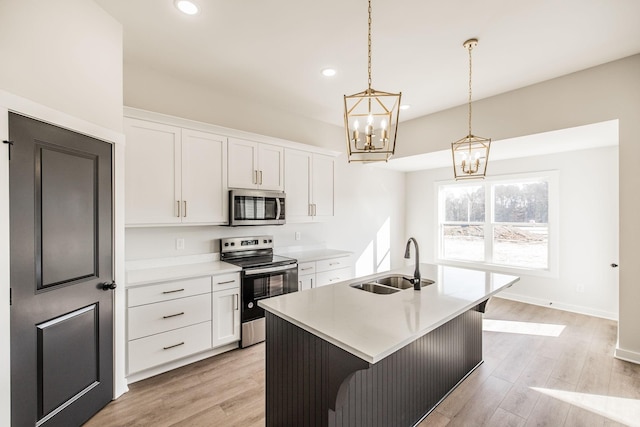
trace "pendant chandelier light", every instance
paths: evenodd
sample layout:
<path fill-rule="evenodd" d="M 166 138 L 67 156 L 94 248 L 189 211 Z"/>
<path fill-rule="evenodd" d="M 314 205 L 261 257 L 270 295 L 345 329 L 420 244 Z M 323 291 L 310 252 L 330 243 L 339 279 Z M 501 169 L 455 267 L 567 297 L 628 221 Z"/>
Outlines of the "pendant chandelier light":
<path fill-rule="evenodd" d="M 456 180 L 478 178 L 483 179 L 486 175 L 486 170 L 488 162 L 491 139 L 475 136 L 472 133 L 471 127 L 472 119 L 472 49 L 478 45 L 478 39 L 471 39 L 464 42 L 463 46 L 468 50 L 469 56 L 469 85 L 468 108 L 468 135 L 460 140 L 452 143 L 452 152 L 454 171 L 454 176 Z"/>
<path fill-rule="evenodd" d="M 371 32 L 372 16 L 371 0 L 368 0 L 368 88 L 362 92 L 344 97 L 345 113 L 344 117 L 345 123 L 349 162 L 366 162 L 387 161 L 394 154 L 397 131 L 401 93 L 393 93 L 383 92 L 372 89 L 371 66 Z"/>

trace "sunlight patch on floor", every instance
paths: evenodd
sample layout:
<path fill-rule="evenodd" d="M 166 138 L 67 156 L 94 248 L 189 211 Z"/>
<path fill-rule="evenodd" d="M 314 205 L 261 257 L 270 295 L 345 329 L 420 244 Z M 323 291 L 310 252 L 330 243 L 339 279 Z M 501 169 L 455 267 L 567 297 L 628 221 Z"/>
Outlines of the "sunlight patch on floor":
<path fill-rule="evenodd" d="M 534 390 L 570 404 L 595 413 L 620 423 L 630 426 L 640 426 L 640 400 L 609 396 L 591 394 L 574 392 L 544 388 L 530 387 Z"/>
<path fill-rule="evenodd" d="M 561 334 L 565 327 L 565 325 L 528 322 L 509 321 L 503 320 L 483 319 L 483 331 L 499 332 L 519 334 L 533 335 L 557 337 Z"/>

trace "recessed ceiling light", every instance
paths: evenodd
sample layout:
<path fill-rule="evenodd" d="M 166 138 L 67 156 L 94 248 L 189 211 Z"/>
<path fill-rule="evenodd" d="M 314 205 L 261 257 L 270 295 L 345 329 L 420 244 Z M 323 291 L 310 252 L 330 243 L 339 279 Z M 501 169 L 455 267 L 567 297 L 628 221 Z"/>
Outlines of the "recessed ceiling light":
<path fill-rule="evenodd" d="M 331 77 L 335 75 L 336 74 L 336 70 L 332 68 L 326 68 L 321 71 L 324 76 L 327 77 Z"/>
<path fill-rule="evenodd" d="M 401 110 L 407 110 L 411 108 L 412 107 L 408 104 L 402 104 L 400 107 Z"/>
<path fill-rule="evenodd" d="M 197 5 L 191 1 L 187 0 L 176 0 L 175 3 L 176 7 L 182 12 L 189 15 L 193 15 L 197 14 L 199 9 Z"/>

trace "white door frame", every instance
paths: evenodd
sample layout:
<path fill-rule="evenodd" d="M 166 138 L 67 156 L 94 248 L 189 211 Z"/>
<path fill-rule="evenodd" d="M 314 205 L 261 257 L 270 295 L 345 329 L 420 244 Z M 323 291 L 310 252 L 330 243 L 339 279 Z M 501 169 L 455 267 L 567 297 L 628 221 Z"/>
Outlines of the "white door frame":
<path fill-rule="evenodd" d="M 114 274 L 115 281 L 119 285 L 115 290 L 114 307 L 114 399 L 128 390 L 125 374 L 125 281 L 124 258 L 124 153 L 125 137 L 123 133 L 108 129 L 4 91 L 0 90 L 0 141 L 8 140 L 8 112 L 14 112 L 108 142 L 113 144 L 112 176 L 113 186 Z M 10 425 L 11 418 L 10 413 L 11 406 L 10 397 L 10 312 L 9 300 L 10 286 L 10 248 L 9 237 L 10 233 L 9 212 L 9 176 L 8 147 L 0 143 L 0 302 L 0 343 L 7 343 L 0 346 L 0 425 Z"/>

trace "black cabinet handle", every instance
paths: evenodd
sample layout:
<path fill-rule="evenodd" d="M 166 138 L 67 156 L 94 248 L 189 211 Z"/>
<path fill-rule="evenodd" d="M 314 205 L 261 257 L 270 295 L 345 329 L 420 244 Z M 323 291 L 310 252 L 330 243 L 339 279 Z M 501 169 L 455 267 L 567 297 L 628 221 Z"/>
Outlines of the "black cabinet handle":
<path fill-rule="evenodd" d="M 170 315 L 163 316 L 163 319 L 166 319 L 175 317 L 180 316 L 186 314 L 183 312 L 179 312 L 181 313 L 178 313 Z"/>
<path fill-rule="evenodd" d="M 101 283 L 100 286 L 102 290 L 106 291 L 115 289 L 117 286 L 118 285 L 114 282 L 109 282 L 111 283 L 106 282 L 105 283 Z"/>
<path fill-rule="evenodd" d="M 165 347 L 163 347 L 163 350 L 166 350 L 180 346 L 185 344 L 185 342 L 180 342 L 180 343 L 172 345 Z"/>

